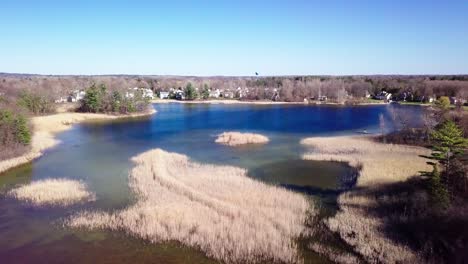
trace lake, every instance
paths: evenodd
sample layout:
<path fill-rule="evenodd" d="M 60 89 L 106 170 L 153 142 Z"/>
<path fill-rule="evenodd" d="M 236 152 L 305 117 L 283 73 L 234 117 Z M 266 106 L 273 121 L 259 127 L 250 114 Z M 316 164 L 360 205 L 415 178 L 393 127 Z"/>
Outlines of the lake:
<path fill-rule="evenodd" d="M 301 156 L 306 150 L 298 143 L 301 139 L 312 136 L 326 136 L 356 134 L 365 131 L 369 133 L 380 133 L 379 118 L 383 114 L 387 132 L 395 129 L 392 119 L 392 109 L 402 109 L 416 122 L 421 119 L 422 108 L 415 106 L 383 105 L 363 106 L 330 106 L 218 104 L 153 104 L 158 113 L 152 117 L 77 125 L 58 136 L 62 143 L 46 152 L 44 156 L 31 163 L 14 169 L 0 175 L 0 260 L 4 263 L 88 263 L 93 262 L 122 263 L 216 263 L 197 250 L 185 247 L 173 242 L 155 245 L 119 232 L 78 230 L 64 227 L 62 222 L 72 214 L 85 209 L 110 211 L 123 208 L 135 201 L 127 183 L 128 174 L 132 166 L 130 158 L 149 149 L 157 148 L 186 155 L 196 161 L 204 163 L 232 165 L 247 169 L 249 176 L 268 183 L 281 185 L 292 190 L 304 193 L 323 205 L 328 214 L 333 214 L 335 198 L 346 186 L 341 179 L 352 170 L 346 164 L 333 162 L 302 161 Z M 90 190 L 96 193 L 97 201 L 65 208 L 37 208 L 4 196 L 5 192 L 18 185 L 45 178 L 66 178 L 82 180 L 88 184 Z M 265 145 L 256 145 L 232 148 L 214 143 L 216 135 L 225 131 L 244 131 L 260 133 L 269 137 L 271 141 Z M 326 262 L 326 260 L 311 252 L 304 252 L 306 263 Z"/>

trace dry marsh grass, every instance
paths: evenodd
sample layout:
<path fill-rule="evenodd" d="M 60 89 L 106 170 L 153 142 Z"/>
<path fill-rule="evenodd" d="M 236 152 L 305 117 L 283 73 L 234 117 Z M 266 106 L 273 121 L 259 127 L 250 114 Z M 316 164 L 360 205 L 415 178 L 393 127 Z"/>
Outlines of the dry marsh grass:
<path fill-rule="evenodd" d="M 378 193 L 369 196 L 370 190 L 374 190 L 385 184 L 405 181 L 423 171 L 430 169 L 425 159 L 418 155 L 429 155 L 429 150 L 417 147 L 376 143 L 365 137 L 318 137 L 316 138 L 308 138 L 301 141 L 302 144 L 311 148 L 311 152 L 304 155 L 303 159 L 318 160 L 330 160 L 347 162 L 351 165 L 360 169 L 360 173 L 357 181 L 356 188 L 341 195 L 338 199 L 340 210 L 335 216 L 326 220 L 326 224 L 332 231 L 336 232 L 350 245 L 370 262 L 377 263 L 406 263 L 419 261 L 417 254 L 405 245 L 399 244 L 384 234 L 383 230 L 386 220 L 371 213 L 377 205 Z M 392 211 L 387 213 L 391 215 Z"/>
<path fill-rule="evenodd" d="M 264 144 L 269 142 L 269 138 L 265 136 L 260 134 L 249 133 L 231 132 L 225 132 L 221 134 L 220 134 L 215 141 L 217 143 L 226 145 L 231 146 L 236 146 L 248 144 Z"/>
<path fill-rule="evenodd" d="M 233 167 L 198 164 L 190 160 L 186 156 L 157 149 L 144 153 L 132 159 L 136 165 L 131 172 L 129 184 L 138 197 L 137 203 L 126 209 L 112 213 L 96 212 L 83 212 L 72 217 L 67 224 L 73 227 L 100 228 L 124 231 L 155 243 L 166 241 L 178 241 L 185 245 L 200 249 L 210 257 L 228 263 L 253 263 L 261 261 L 284 262 L 291 263 L 300 262 L 297 245 L 295 239 L 305 232 L 305 219 L 314 213 L 312 205 L 303 195 L 289 191 L 283 188 L 265 184 L 247 177 L 244 169 Z"/>
<path fill-rule="evenodd" d="M 53 206 L 66 206 L 77 203 L 95 200 L 95 195 L 87 190 L 86 186 L 84 183 L 77 181 L 65 179 L 47 179 L 38 181 L 13 189 L 8 192 L 8 195 L 16 198 L 16 199 L 28 202 L 36 206 L 52 205 Z"/>

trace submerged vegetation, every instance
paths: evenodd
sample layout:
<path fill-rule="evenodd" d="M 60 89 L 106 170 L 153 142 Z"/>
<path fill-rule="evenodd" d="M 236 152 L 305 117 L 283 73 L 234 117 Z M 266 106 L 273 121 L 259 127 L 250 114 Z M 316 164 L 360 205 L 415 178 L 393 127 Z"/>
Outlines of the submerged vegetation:
<path fill-rule="evenodd" d="M 84 183 L 77 181 L 65 179 L 47 179 L 30 183 L 17 188 L 13 189 L 8 192 L 8 195 L 16 198 L 16 199 L 28 202 L 36 206 L 43 206 L 47 205 L 58 206 L 66 206 L 81 202 L 91 201 L 95 199 L 95 195 L 88 191 Z"/>
<path fill-rule="evenodd" d="M 225 132 L 221 134 L 220 134 L 215 141 L 217 143 L 230 146 L 236 146 L 250 144 L 264 144 L 269 142 L 269 138 L 265 136 L 260 134 L 249 133 L 231 132 Z"/>
<path fill-rule="evenodd" d="M 186 245 L 201 249 L 208 256 L 227 263 L 251 263 L 265 261 L 284 262 L 288 263 L 299 262 L 298 247 L 295 240 L 306 231 L 306 220 L 315 214 L 315 209 L 304 196 L 282 188 L 265 184 L 247 177 L 245 170 L 235 167 L 198 164 L 190 160 L 186 156 L 157 149 L 143 153 L 133 159 L 136 165 L 130 173 L 130 186 L 138 197 L 138 201 L 126 209 L 112 213 L 100 212 L 82 212 L 72 217 L 67 224 L 73 227 L 100 228 L 122 230 L 155 243 L 174 240 Z"/>

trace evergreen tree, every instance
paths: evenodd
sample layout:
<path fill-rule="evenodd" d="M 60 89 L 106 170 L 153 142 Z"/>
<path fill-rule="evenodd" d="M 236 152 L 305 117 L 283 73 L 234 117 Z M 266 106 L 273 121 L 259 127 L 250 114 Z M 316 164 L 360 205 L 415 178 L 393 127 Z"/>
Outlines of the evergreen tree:
<path fill-rule="evenodd" d="M 435 131 L 431 133 L 431 139 L 433 142 L 431 158 L 432 160 L 436 160 L 444 166 L 445 171 L 450 171 L 451 167 L 451 161 L 455 158 L 461 155 L 468 146 L 468 141 L 463 137 L 463 133 L 453 121 L 447 120 L 438 126 Z"/>
<path fill-rule="evenodd" d="M 81 102 L 81 110 L 85 112 L 90 112 L 97 113 L 100 109 L 100 95 L 99 91 L 95 85 L 94 83 L 93 85 L 86 90 L 86 94 Z"/>
<path fill-rule="evenodd" d="M 209 98 L 209 94 L 210 94 L 209 88 L 207 84 L 204 84 L 204 87 L 202 91 L 202 97 L 203 99 L 207 99 Z"/>
<path fill-rule="evenodd" d="M 428 187 L 430 196 L 433 203 L 437 206 L 441 208 L 446 208 L 449 204 L 449 198 L 448 191 L 446 187 L 443 183 L 441 179 L 441 176 L 439 171 L 437 165 L 433 165 L 433 171 L 429 174 L 429 178 Z"/>
<path fill-rule="evenodd" d="M 190 82 L 186 85 L 185 90 L 185 95 L 186 99 L 191 100 L 192 100 L 196 99 L 197 95 L 196 91 L 192 84 Z"/>
<path fill-rule="evenodd" d="M 26 118 L 22 115 L 18 114 L 15 119 L 15 135 L 17 139 L 18 142 L 24 145 L 26 145 L 30 144 L 31 138 L 30 130 L 29 129 Z"/>
<path fill-rule="evenodd" d="M 422 174 L 429 177 L 429 191 L 431 195 L 439 205 L 447 206 L 449 202 L 449 197 L 453 198 L 457 189 L 461 189 L 457 185 L 464 183 L 459 181 L 464 179 L 465 172 L 460 167 L 460 163 L 458 159 L 464 152 L 468 146 L 468 141 L 463 137 L 463 133 L 453 121 L 447 120 L 440 124 L 435 131 L 431 133 L 431 138 L 433 143 L 431 156 L 426 157 L 437 162 L 427 162 L 435 167 L 432 173 L 424 173 Z M 437 169 L 438 162 L 444 169 L 441 176 Z"/>

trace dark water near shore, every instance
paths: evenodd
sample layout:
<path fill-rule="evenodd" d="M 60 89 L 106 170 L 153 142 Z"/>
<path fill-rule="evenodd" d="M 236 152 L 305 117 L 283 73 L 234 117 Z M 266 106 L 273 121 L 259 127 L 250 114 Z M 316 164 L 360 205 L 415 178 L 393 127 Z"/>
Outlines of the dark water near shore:
<path fill-rule="evenodd" d="M 99 231 L 73 230 L 62 226 L 63 219 L 77 211 L 85 209 L 113 210 L 125 207 L 134 201 L 127 184 L 128 172 L 132 166 L 129 158 L 150 149 L 158 148 L 187 155 L 196 161 L 215 164 L 225 164 L 247 168 L 250 176 L 269 183 L 281 185 L 296 191 L 302 192 L 325 204 L 333 204 L 334 199 L 344 186 L 341 178 L 351 170 L 346 164 L 331 162 L 303 161 L 300 156 L 307 150 L 298 143 L 302 138 L 313 136 L 328 136 L 344 134 L 354 134 L 365 130 L 370 133 L 379 133 L 379 114 L 384 115 L 387 131 L 394 130 L 389 109 L 396 107 L 404 109 L 416 122 L 422 111 L 419 107 L 386 105 L 349 107 L 280 105 L 225 105 L 191 104 L 156 104 L 157 114 L 151 117 L 132 120 L 120 120 L 107 123 L 77 125 L 73 129 L 57 136 L 63 143 L 46 152 L 44 156 L 30 164 L 15 169 L 0 175 L 0 263 L 90 263 L 94 262 L 117 263 L 212 263 L 201 252 L 172 243 L 153 245 L 142 240 L 129 237 L 124 234 Z M 45 178 L 63 178 L 80 179 L 87 183 L 91 191 L 95 192 L 98 198 L 96 202 L 65 208 L 35 208 L 6 197 L 2 193 L 18 185 Z M 262 146 L 252 146 L 233 148 L 213 143 L 218 133 L 231 130 L 257 132 L 270 137 L 270 143 Z M 308 251 L 306 263 L 321 263 L 327 261 Z"/>

